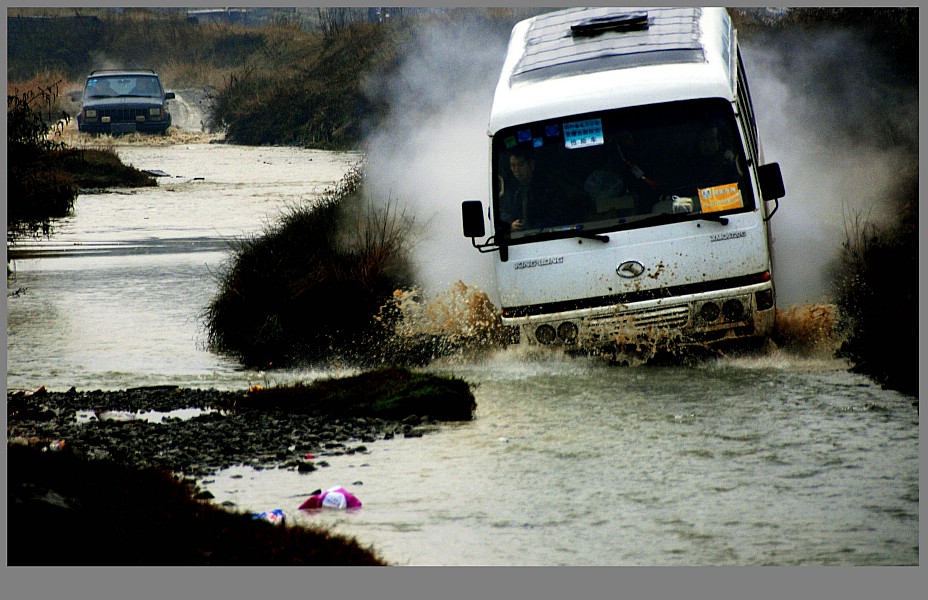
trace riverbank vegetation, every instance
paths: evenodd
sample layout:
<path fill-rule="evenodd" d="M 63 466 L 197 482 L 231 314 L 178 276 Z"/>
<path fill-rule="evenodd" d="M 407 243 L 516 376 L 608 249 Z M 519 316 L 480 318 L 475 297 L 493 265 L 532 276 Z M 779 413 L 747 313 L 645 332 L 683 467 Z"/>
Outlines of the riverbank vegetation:
<path fill-rule="evenodd" d="M 46 159 L 62 149 L 63 144 L 48 137 L 49 128 L 43 115 L 43 109 L 49 111 L 58 90 L 53 86 L 8 94 L 7 175 L 7 239 L 9 243 L 20 237 L 49 231 L 52 219 L 69 215 L 78 192 L 71 178 L 65 173 L 55 170 L 49 170 L 44 164 Z"/>
<path fill-rule="evenodd" d="M 219 291 L 206 309 L 205 318 L 211 349 L 236 356 L 245 364 L 259 367 L 292 365 L 296 363 L 339 360 L 364 363 L 386 351 L 383 345 L 393 322 L 393 315 L 385 309 L 395 290 L 411 286 L 413 278 L 409 256 L 415 225 L 413 218 L 391 206 L 375 207 L 363 193 L 361 168 L 350 169 L 342 181 L 315 201 L 290 208 L 277 224 L 269 225 L 262 234 L 232 242 L 232 253 L 216 274 Z"/>
<path fill-rule="evenodd" d="M 14 88 L 8 93 L 7 180 L 7 244 L 14 243 L 23 237 L 47 235 L 51 232 L 54 220 L 69 215 L 73 209 L 73 203 L 81 189 L 102 188 L 117 186 L 136 187 L 157 185 L 153 177 L 130 166 L 125 165 L 111 149 L 70 148 L 58 139 L 62 129 L 69 119 L 68 114 L 54 113 L 59 93 L 58 82 L 22 90 Z"/>
<path fill-rule="evenodd" d="M 385 104 L 372 99 L 363 92 L 363 84 L 367 74 L 388 71 L 395 65 L 395 46 L 387 30 L 379 25 L 360 23 L 345 28 L 339 35 L 312 35 L 295 26 L 279 26 L 265 30 L 261 60 L 249 60 L 245 67 L 229 75 L 228 83 L 217 96 L 210 118 L 211 129 L 226 131 L 227 141 L 249 145 L 283 144 L 322 148 L 344 149 L 357 146 L 386 111 Z"/>
<path fill-rule="evenodd" d="M 836 267 L 834 285 L 841 318 L 838 328 L 847 335 L 839 353 L 852 361 L 855 370 L 871 377 L 883 385 L 917 397 L 920 371 L 918 334 L 919 314 L 918 294 L 919 270 L 919 245 L 917 219 L 918 181 L 906 181 L 899 193 L 906 211 L 899 222 L 880 227 L 858 219 L 849 221 L 847 240 L 844 244 L 840 265 Z"/>

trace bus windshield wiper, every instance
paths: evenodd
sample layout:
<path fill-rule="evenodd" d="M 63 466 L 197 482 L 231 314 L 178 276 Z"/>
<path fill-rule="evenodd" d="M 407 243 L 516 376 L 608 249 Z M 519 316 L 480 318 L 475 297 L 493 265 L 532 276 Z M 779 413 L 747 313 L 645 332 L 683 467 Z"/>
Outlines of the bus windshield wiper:
<path fill-rule="evenodd" d="M 712 214 L 713 213 L 659 213 L 634 221 L 629 221 L 629 223 L 633 223 L 637 226 L 648 225 L 666 224 L 688 220 L 684 217 L 693 217 L 697 219 L 716 222 L 726 226 L 730 220 L 726 217 Z"/>
<path fill-rule="evenodd" d="M 609 236 L 604 234 L 589 231 L 585 231 L 583 225 L 576 225 L 552 230 L 552 232 L 569 234 L 564 237 L 578 237 L 586 239 L 593 239 L 601 241 L 605 243 L 609 241 Z"/>
<path fill-rule="evenodd" d="M 576 225 L 574 226 L 550 227 L 539 230 L 535 235 L 527 236 L 536 239 L 552 239 L 573 238 L 578 237 L 586 239 L 594 239 L 605 243 L 609 241 L 609 236 L 601 233 L 597 233 L 589 231 L 585 231 L 583 225 Z"/>
<path fill-rule="evenodd" d="M 697 219 L 717 222 L 724 226 L 728 224 L 729 220 L 727 217 L 717 215 L 710 213 L 699 213 Z"/>
<path fill-rule="evenodd" d="M 593 239 L 601 241 L 605 243 L 610 239 L 608 235 L 591 232 L 577 231 L 573 234 L 573 237 L 578 237 L 586 239 Z"/>

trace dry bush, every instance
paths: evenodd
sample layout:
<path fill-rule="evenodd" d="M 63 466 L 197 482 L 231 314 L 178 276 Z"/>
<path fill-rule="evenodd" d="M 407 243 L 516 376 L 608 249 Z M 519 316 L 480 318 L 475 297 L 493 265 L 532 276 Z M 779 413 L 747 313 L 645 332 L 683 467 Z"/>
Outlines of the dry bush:
<path fill-rule="evenodd" d="M 919 281 L 918 184 L 917 179 L 901 182 L 897 196 L 902 206 L 898 222 L 889 226 L 878 227 L 858 217 L 849 223 L 841 260 L 834 277 L 834 287 L 840 327 L 847 334 L 839 352 L 854 362 L 856 370 L 865 373 L 881 383 L 914 396 L 918 396 L 919 350 L 918 343 L 919 301 L 918 285 Z"/>
<path fill-rule="evenodd" d="M 65 113 L 70 117 L 72 105 L 68 98 L 68 94 L 73 91 L 82 91 L 83 81 L 68 80 L 64 72 L 59 70 L 46 70 L 36 74 L 28 80 L 12 81 L 8 82 L 8 96 L 20 96 L 35 90 L 51 90 L 41 107 L 35 107 L 47 124 L 55 124 Z"/>
<path fill-rule="evenodd" d="M 158 69 L 158 71 L 166 90 L 188 87 L 202 87 L 206 86 L 218 89 L 226 83 L 234 68 L 230 67 L 218 68 L 214 65 L 203 63 L 193 63 L 186 61 L 175 61 L 168 61 Z"/>
<path fill-rule="evenodd" d="M 408 286 L 412 278 L 406 253 L 413 223 L 388 205 L 382 209 L 374 205 L 361 192 L 361 168 L 351 170 L 339 184 L 314 203 L 292 207 L 283 217 L 260 236 L 233 242 L 233 253 L 217 274 L 220 291 L 207 308 L 205 318 L 212 349 L 233 355 L 247 365 L 266 366 L 344 359 L 361 363 L 368 362 L 390 333 L 390 323 L 381 318 L 381 309 L 397 287 Z"/>

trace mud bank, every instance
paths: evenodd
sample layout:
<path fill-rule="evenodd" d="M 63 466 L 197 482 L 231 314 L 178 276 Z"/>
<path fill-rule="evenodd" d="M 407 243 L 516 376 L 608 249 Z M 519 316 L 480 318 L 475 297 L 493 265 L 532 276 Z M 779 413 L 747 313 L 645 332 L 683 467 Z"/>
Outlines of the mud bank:
<path fill-rule="evenodd" d="M 191 477 L 203 477 L 234 465 L 246 465 L 257 469 L 276 468 L 308 472 L 325 465 L 325 457 L 366 452 L 366 444 L 399 436 L 418 437 L 438 426 L 438 422 L 425 414 L 428 405 L 410 388 L 410 397 L 415 405 L 403 411 L 401 399 L 392 405 L 389 413 L 368 404 L 350 406 L 348 398 L 332 396 L 329 387 L 357 385 L 358 377 L 296 388 L 306 401 L 302 408 L 294 393 L 286 393 L 287 401 L 281 405 L 272 389 L 241 392 L 177 388 L 170 386 L 149 387 L 115 391 L 88 391 L 46 392 L 44 388 L 31 392 L 7 391 L 8 443 L 55 449 L 63 447 L 76 456 L 88 460 L 109 459 L 137 468 L 155 467 Z M 448 402 L 447 381 L 435 377 L 431 393 L 436 405 Z M 464 382 L 456 383 L 467 391 L 463 401 L 469 410 L 458 410 L 455 420 L 473 411 L 473 398 Z M 392 379 L 390 393 L 396 396 L 396 378 Z M 393 374 L 401 378 L 403 370 Z"/>
<path fill-rule="evenodd" d="M 189 483 L 157 469 L 135 469 L 109 461 L 86 461 L 64 450 L 50 453 L 16 444 L 8 449 L 8 560 L 10 565 L 112 566 L 311 565 L 386 565 L 371 548 L 362 547 L 355 539 L 332 534 L 321 528 L 271 524 L 245 513 L 220 508 L 196 498 Z"/>
<path fill-rule="evenodd" d="M 259 469 L 286 469 L 307 473 L 327 466 L 326 457 L 368 452 L 365 444 L 396 437 L 418 437 L 438 427 L 440 422 L 417 412 L 428 408 L 442 420 L 470 418 L 475 405 L 468 384 L 463 382 L 393 369 L 287 388 L 230 392 L 161 386 L 111 391 L 7 391 L 9 558 L 14 565 L 386 565 L 372 549 L 321 528 L 270 524 L 241 511 L 232 503 L 213 504 L 213 495 L 196 487 L 195 480 L 237 464 Z M 435 409 L 455 405 L 453 417 Z M 434 404 L 423 402 L 425 385 Z"/>

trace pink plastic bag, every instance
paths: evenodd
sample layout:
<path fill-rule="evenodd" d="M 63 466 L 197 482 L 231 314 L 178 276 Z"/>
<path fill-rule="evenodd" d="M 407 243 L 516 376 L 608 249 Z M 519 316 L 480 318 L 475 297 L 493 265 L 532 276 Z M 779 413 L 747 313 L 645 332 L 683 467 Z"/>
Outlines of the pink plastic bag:
<path fill-rule="evenodd" d="M 323 492 L 312 495 L 298 508 L 302 510 L 308 510 L 324 508 L 336 509 L 336 510 L 361 508 L 362 504 L 358 498 L 340 486 L 335 486 Z"/>

